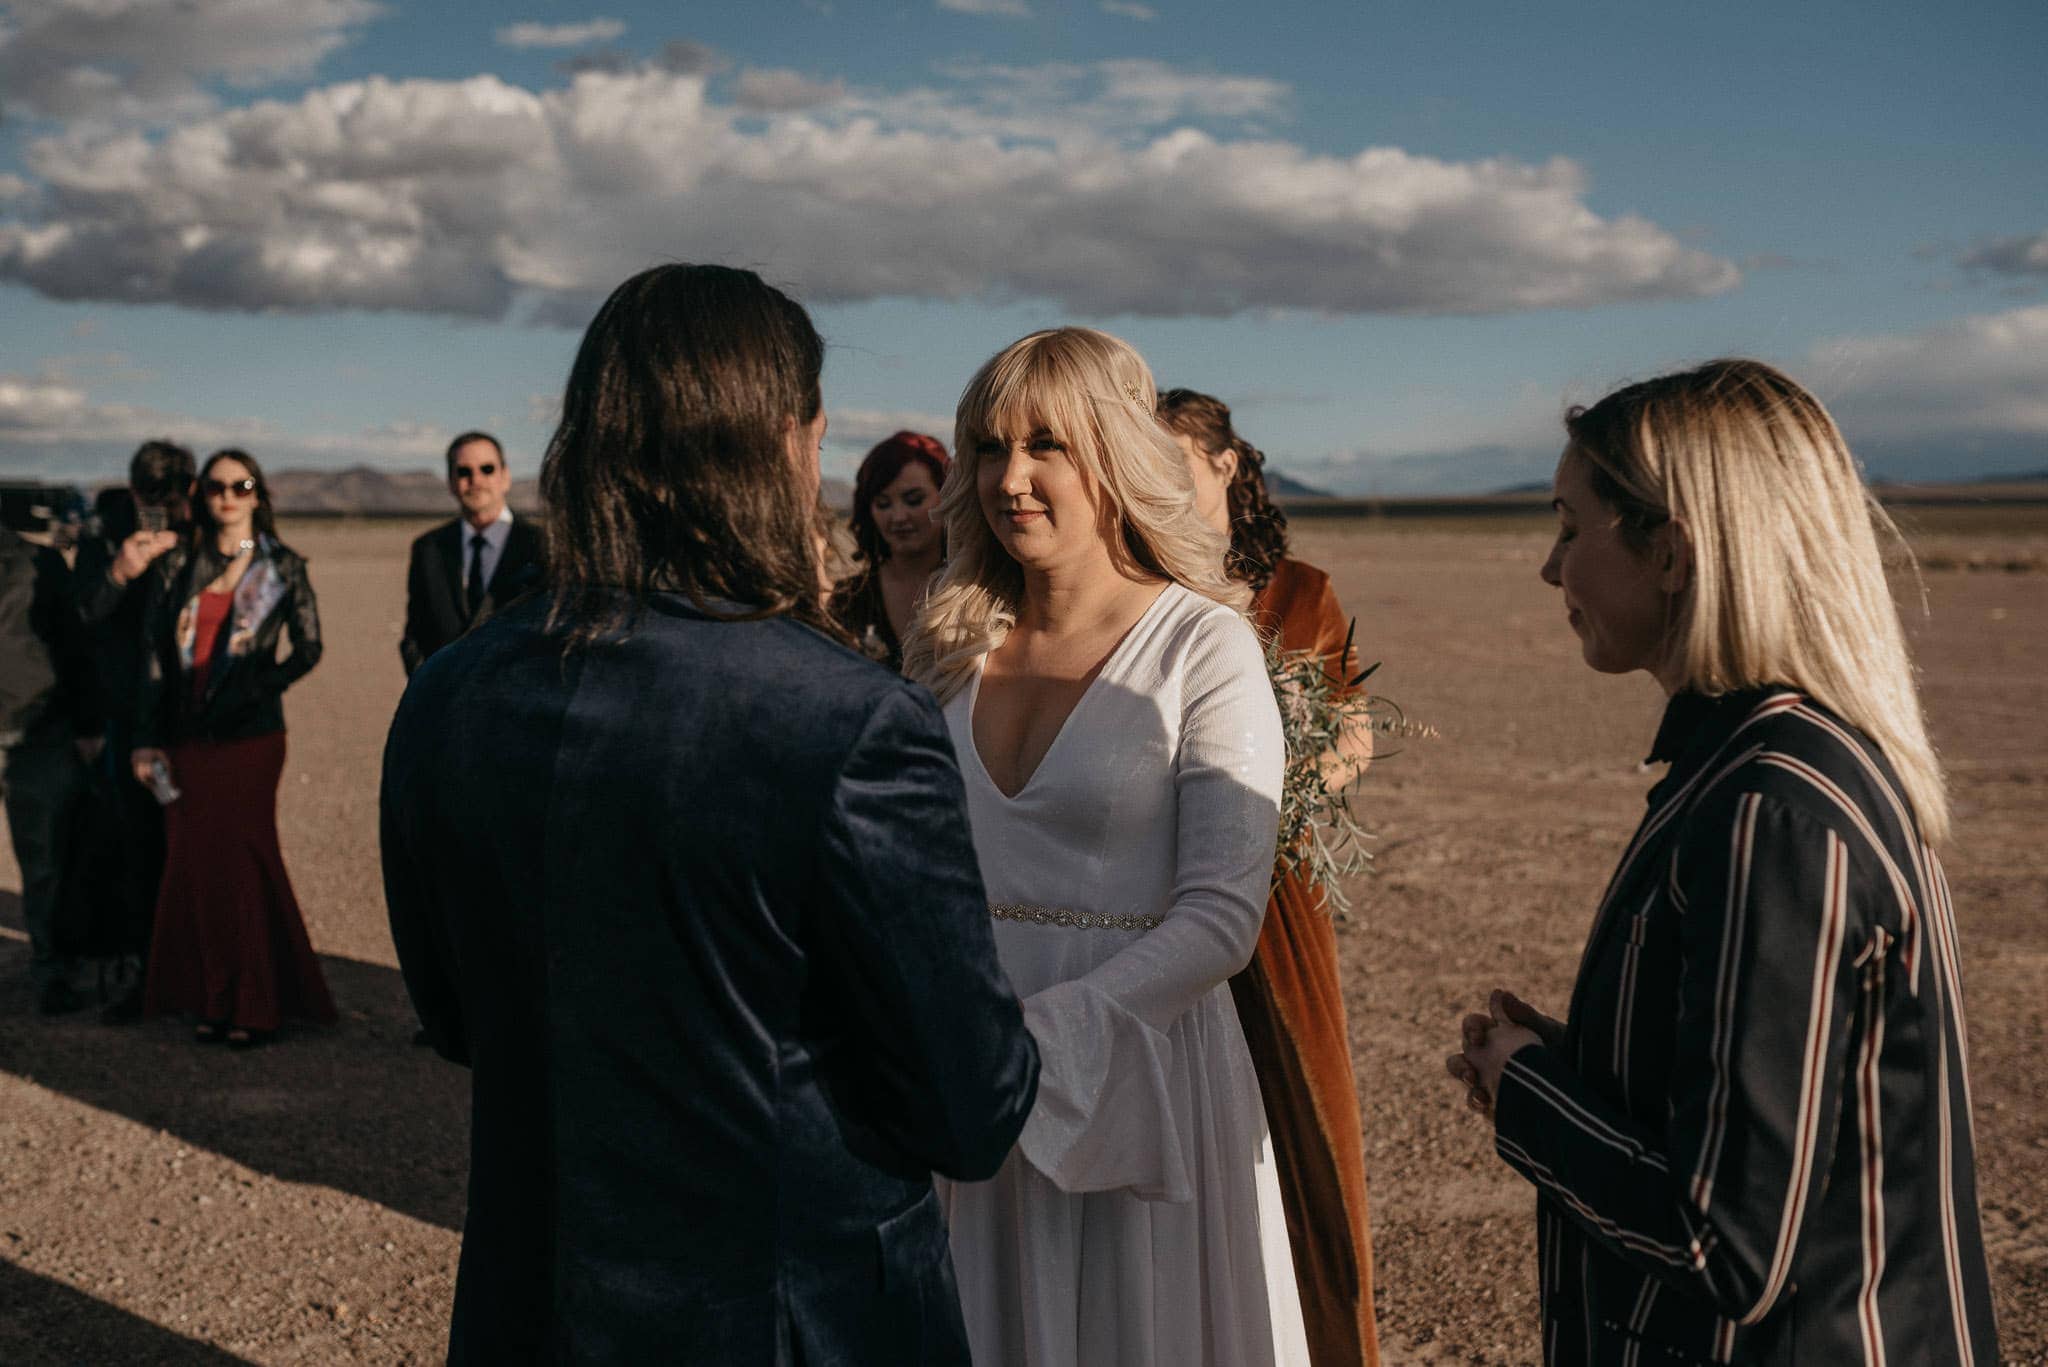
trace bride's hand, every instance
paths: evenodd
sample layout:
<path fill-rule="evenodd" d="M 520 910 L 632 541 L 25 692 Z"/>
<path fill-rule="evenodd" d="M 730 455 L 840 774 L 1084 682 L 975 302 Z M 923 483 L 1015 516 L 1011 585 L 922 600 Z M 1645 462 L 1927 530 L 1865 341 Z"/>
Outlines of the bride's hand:
<path fill-rule="evenodd" d="M 1490 1008 L 1508 1021 L 1534 1031 L 1544 1045 L 1553 1049 L 1562 1047 L 1565 1029 L 1564 1024 L 1538 1010 L 1507 989 L 1495 989 L 1490 998 Z"/>
<path fill-rule="evenodd" d="M 1492 1094 L 1484 1084 L 1479 1071 L 1468 1058 L 1465 1051 L 1482 1047 L 1493 1023 L 1489 1016 L 1474 1013 L 1466 1015 L 1461 1024 L 1461 1050 L 1446 1056 L 1446 1070 L 1452 1078 L 1465 1086 L 1467 1106 L 1483 1116 L 1491 1117 L 1493 1101 Z"/>

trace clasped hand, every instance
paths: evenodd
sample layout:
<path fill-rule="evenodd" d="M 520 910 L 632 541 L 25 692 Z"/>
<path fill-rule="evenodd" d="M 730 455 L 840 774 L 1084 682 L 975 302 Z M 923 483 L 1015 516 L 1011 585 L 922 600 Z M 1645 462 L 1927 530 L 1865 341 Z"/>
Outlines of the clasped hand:
<path fill-rule="evenodd" d="M 1487 1014 L 1468 1013 L 1461 1023 L 1461 1051 L 1446 1056 L 1446 1068 L 1452 1078 L 1467 1087 L 1467 1104 L 1480 1114 L 1491 1116 L 1505 1062 L 1520 1049 L 1533 1042 L 1555 1048 L 1563 1042 L 1564 1024 L 1546 1015 L 1505 989 L 1496 989 L 1489 994 Z"/>

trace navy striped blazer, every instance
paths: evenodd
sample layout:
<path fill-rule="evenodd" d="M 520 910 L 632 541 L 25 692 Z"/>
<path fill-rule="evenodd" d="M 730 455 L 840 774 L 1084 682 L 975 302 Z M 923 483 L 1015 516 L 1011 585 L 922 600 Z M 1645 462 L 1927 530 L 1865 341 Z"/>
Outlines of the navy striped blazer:
<path fill-rule="evenodd" d="M 1581 963 L 1561 1048 L 1527 1045 L 1507 1062 L 1496 1097 L 1496 1151 L 1539 1188 L 1538 1236 L 1545 1358 L 1550 1364 L 1996 1365 L 1999 1355 L 1978 1208 L 1956 931 L 1946 881 L 1883 754 L 1860 733 L 1800 693 L 1774 688 L 1712 698 L 1674 697 L 1651 758 L 1673 761 L 1604 896 Z"/>

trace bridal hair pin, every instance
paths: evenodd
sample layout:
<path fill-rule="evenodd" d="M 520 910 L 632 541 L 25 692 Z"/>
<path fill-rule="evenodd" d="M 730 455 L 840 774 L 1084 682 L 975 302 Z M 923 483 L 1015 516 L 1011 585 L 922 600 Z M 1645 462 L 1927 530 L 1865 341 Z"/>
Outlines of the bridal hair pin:
<path fill-rule="evenodd" d="M 1124 391 L 1131 401 L 1146 413 L 1148 417 L 1156 416 L 1151 406 L 1146 403 L 1140 388 L 1134 384 L 1125 384 Z"/>

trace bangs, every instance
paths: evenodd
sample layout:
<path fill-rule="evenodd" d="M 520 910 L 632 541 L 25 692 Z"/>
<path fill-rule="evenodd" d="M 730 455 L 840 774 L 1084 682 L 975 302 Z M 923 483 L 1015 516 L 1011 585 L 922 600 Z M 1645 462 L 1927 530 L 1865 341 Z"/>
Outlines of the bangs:
<path fill-rule="evenodd" d="M 956 452 L 969 452 L 983 440 L 992 439 L 1008 444 L 1024 441 L 1043 430 L 1073 453 L 1090 452 L 1101 443 L 1101 424 L 1092 411 L 1084 375 L 1058 347 L 1043 344 L 1018 348 L 998 356 L 973 378 L 961 399 L 956 416 Z"/>

